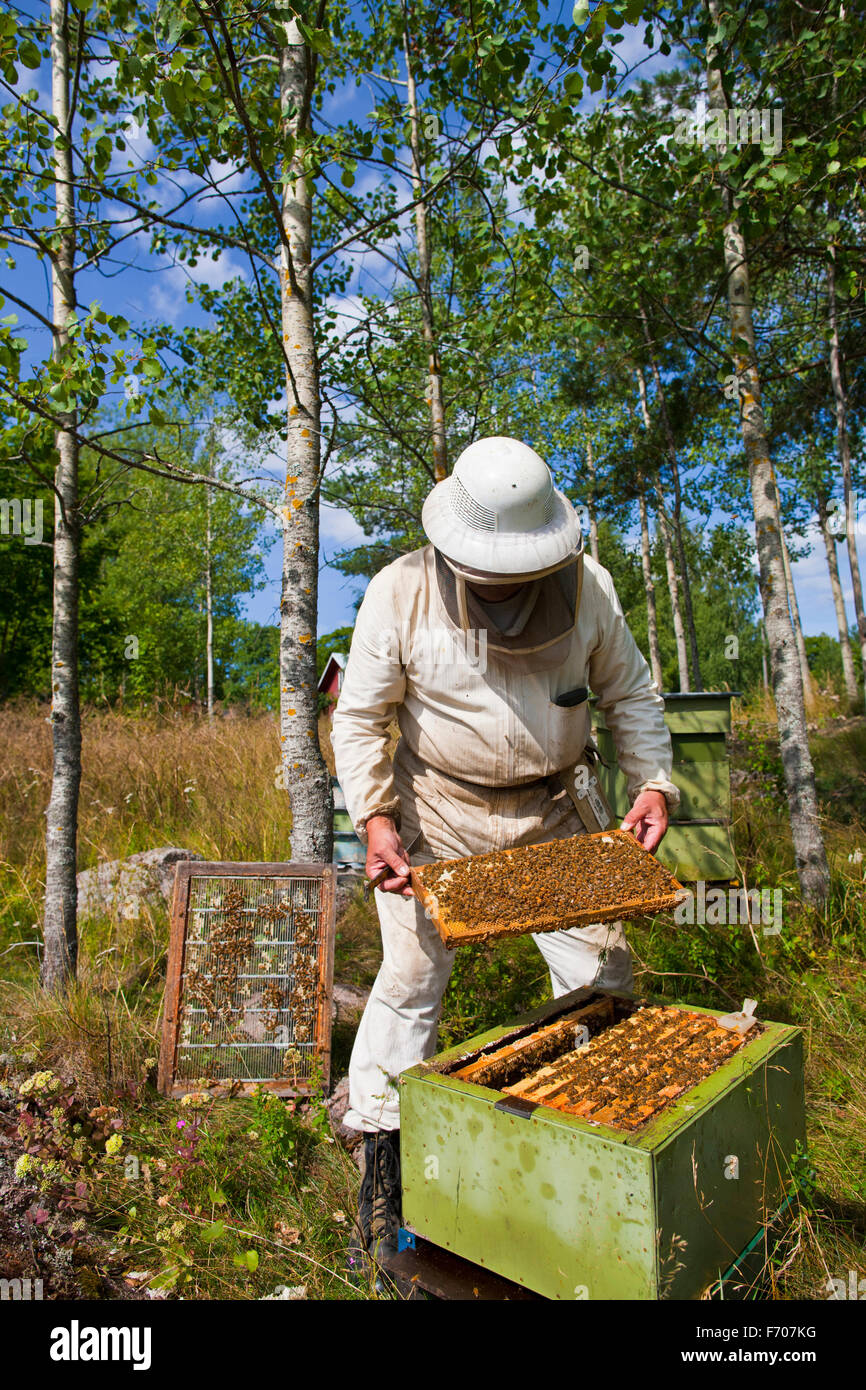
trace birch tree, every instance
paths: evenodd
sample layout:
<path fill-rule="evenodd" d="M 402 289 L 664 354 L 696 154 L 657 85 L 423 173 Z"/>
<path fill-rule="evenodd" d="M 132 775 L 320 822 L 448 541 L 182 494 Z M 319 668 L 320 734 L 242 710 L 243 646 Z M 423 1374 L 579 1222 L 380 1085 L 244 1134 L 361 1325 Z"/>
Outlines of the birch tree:
<path fill-rule="evenodd" d="M 742 437 L 748 463 L 756 532 L 761 592 L 796 863 L 803 899 L 815 907 L 824 904 L 829 888 L 829 872 L 820 825 L 814 771 L 808 744 L 803 684 L 797 660 L 796 644 L 789 606 L 776 499 L 777 486 L 767 439 L 752 310 L 747 249 L 729 176 L 720 171 L 718 179 L 724 217 L 723 249 L 732 343 L 732 368 L 740 385 Z M 725 90 L 721 51 L 720 8 L 717 0 L 706 0 L 713 29 L 708 41 L 706 62 L 708 107 L 727 126 L 728 99 Z"/>
<path fill-rule="evenodd" d="M 405 63 L 408 107 L 412 189 L 415 200 L 415 225 L 419 303 L 424 337 L 428 353 L 428 397 L 434 476 L 436 483 L 447 477 L 448 465 L 445 420 L 442 389 L 442 369 L 436 331 L 432 290 L 431 259 L 428 224 L 428 210 L 423 196 L 424 188 L 422 157 L 422 123 L 413 65 L 409 10 L 405 0 L 401 0 L 403 50 Z M 439 117 L 432 113 L 437 128 Z"/>
<path fill-rule="evenodd" d="M 75 972 L 77 960 L 77 824 L 81 771 L 81 733 L 78 679 L 78 570 L 81 520 L 79 511 L 77 413 L 74 408 L 59 412 L 54 433 L 57 458 L 54 482 L 55 495 L 51 721 L 53 754 L 51 792 L 46 815 L 46 872 L 42 984 L 51 991 L 60 991 Z M 76 228 L 75 186 L 72 159 L 69 26 L 71 18 L 66 0 L 50 0 L 50 47 L 52 115 L 57 133 L 54 139 L 55 238 L 50 260 L 55 359 L 59 363 L 70 346 L 69 324 L 76 307 L 75 278 Z"/>
<path fill-rule="evenodd" d="M 858 700 L 858 688 L 844 599 L 840 578 L 835 535 L 830 531 L 829 522 L 831 513 L 827 491 L 819 489 L 816 498 L 816 512 L 825 552 L 840 645 L 845 694 L 852 709 Z"/>
<path fill-rule="evenodd" d="M 839 332 L 836 281 L 836 246 L 831 242 L 828 254 L 826 277 L 829 333 L 829 371 L 832 387 L 835 412 L 837 451 L 842 481 L 845 521 L 845 539 L 851 575 L 854 611 L 864 668 L 866 672 L 866 610 L 864 606 L 863 584 L 857 548 L 857 498 L 853 487 L 850 440 L 848 422 L 849 410 Z"/>
<path fill-rule="evenodd" d="M 691 688 L 686 633 L 680 600 L 680 587 L 672 537 L 672 530 L 658 467 L 653 470 L 652 483 L 656 499 L 656 511 L 659 535 L 662 541 L 676 646 L 680 692 L 689 692 Z M 646 381 L 643 368 L 639 366 L 636 371 L 641 415 L 645 431 L 649 434 L 652 428 L 647 398 Z"/>

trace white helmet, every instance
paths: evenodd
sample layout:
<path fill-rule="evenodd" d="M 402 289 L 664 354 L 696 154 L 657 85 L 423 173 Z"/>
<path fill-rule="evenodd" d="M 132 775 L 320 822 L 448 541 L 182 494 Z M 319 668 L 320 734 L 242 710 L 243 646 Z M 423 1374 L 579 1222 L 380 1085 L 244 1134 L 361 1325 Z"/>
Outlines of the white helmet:
<path fill-rule="evenodd" d="M 508 436 L 479 439 L 465 449 L 459 457 L 450 476 L 433 488 L 422 506 L 422 525 L 429 539 L 454 567 L 476 581 L 486 576 L 531 578 L 550 573 L 571 561 L 583 544 L 578 514 L 565 496 L 555 489 L 549 467 L 532 448 Z"/>

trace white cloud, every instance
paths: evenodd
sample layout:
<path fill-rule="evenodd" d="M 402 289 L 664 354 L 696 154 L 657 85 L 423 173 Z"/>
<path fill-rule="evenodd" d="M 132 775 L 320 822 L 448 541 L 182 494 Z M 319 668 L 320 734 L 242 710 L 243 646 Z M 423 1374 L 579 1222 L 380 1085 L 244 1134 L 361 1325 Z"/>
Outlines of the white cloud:
<path fill-rule="evenodd" d="M 355 520 L 349 511 L 323 503 L 320 509 L 320 540 L 323 547 L 332 547 L 343 549 L 364 544 L 372 539 Z"/>
<path fill-rule="evenodd" d="M 804 632 L 808 635 L 816 635 L 824 631 L 835 638 L 839 634 L 831 590 L 824 545 L 817 527 L 813 523 L 806 532 L 805 539 L 812 547 L 810 553 L 791 565 Z M 853 593 L 846 546 L 838 543 L 836 548 L 841 584 L 850 627 L 854 620 Z M 857 550 L 862 573 L 866 574 L 866 526 L 857 537 Z"/>

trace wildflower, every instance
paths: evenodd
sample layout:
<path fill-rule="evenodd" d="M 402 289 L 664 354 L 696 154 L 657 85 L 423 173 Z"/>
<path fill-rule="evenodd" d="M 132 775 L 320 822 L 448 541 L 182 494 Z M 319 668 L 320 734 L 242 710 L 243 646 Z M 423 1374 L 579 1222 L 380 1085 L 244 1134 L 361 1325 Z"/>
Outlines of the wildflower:
<path fill-rule="evenodd" d="M 157 1200 L 157 1204 L 160 1208 L 164 1208 L 169 1205 L 169 1198 L 165 1195 L 161 1195 Z"/>
<path fill-rule="evenodd" d="M 59 1089 L 63 1084 L 61 1080 L 53 1071 L 47 1070 L 37 1073 L 25 1080 L 19 1088 L 19 1095 L 25 1097 L 34 1093 L 45 1092 L 49 1094 Z"/>
<path fill-rule="evenodd" d="M 182 1119 L 177 1121 L 177 1125 L 176 1127 L 180 1129 L 186 1126 L 186 1121 Z"/>
<path fill-rule="evenodd" d="M 341 1210 L 337 1210 L 332 1213 L 333 1220 L 339 1224 L 345 1223 L 346 1219 L 346 1214 Z"/>
<path fill-rule="evenodd" d="M 30 1154 L 24 1153 L 17 1159 L 14 1170 L 16 1178 L 23 1178 L 37 1167 L 37 1160 Z"/>
<path fill-rule="evenodd" d="M 120 1152 L 123 1145 L 123 1136 L 119 1134 L 113 1134 L 107 1141 L 105 1147 L 105 1151 L 107 1155 L 114 1155 Z"/>
<path fill-rule="evenodd" d="M 207 1096 L 200 1092 L 190 1092 L 182 1097 L 180 1102 L 181 1106 L 198 1108 L 206 1104 L 208 1100 Z"/>
<path fill-rule="evenodd" d="M 183 1221 L 177 1220 L 170 1226 L 170 1234 L 176 1238 L 178 1238 L 184 1234 L 185 1230 L 185 1225 Z"/>

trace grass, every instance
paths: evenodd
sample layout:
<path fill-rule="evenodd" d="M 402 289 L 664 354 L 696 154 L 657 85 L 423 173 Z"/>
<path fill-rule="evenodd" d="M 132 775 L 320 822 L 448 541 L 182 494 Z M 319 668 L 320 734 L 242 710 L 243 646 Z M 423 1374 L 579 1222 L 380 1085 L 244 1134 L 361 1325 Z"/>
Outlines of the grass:
<path fill-rule="evenodd" d="M 20 706 L 0 710 L 6 765 L 0 779 L 0 897 L 1 1049 L 16 1054 L 27 1072 L 41 1067 L 74 1079 L 74 1097 L 83 1114 L 110 1105 L 120 1146 L 72 1133 L 49 1094 L 25 1102 L 42 1136 L 32 1199 L 55 1218 L 71 1181 L 84 1182 L 83 1208 L 75 1220 L 103 1235 L 127 1267 L 169 1296 L 248 1299 L 270 1296 L 279 1285 L 325 1299 L 376 1297 L 372 1289 L 346 1280 L 344 1253 L 359 1181 L 355 1164 L 331 1136 L 321 1101 L 288 1106 L 261 1098 L 180 1105 L 158 1096 L 153 1085 L 167 933 L 166 913 L 146 913 L 136 920 L 82 922 L 80 983 L 62 1001 L 44 998 L 35 977 L 43 868 L 42 832 L 50 762 L 49 734 L 42 710 Z M 803 1165 L 795 1219 L 780 1244 L 768 1252 L 767 1276 L 778 1299 L 826 1298 L 828 1278 L 866 1275 L 866 901 L 866 729 L 862 721 L 833 719 L 831 706 L 814 712 L 812 745 L 833 879 L 832 900 L 820 915 L 799 908 L 772 710 L 760 702 L 736 715 L 733 761 L 738 777 L 733 830 L 741 877 L 750 886 L 782 886 L 785 906 L 782 934 L 766 938 L 744 926 L 674 927 L 667 918 L 630 925 L 639 992 L 696 1004 L 737 1007 L 747 994 L 758 998 L 763 1016 L 798 1023 L 806 1035 L 809 1154 Z M 178 844 L 216 859 L 281 859 L 289 850 L 285 796 L 275 787 L 279 737 L 270 716 L 205 721 L 165 710 L 137 720 L 111 710 L 87 713 L 81 827 L 82 867 L 160 844 Z M 444 1047 L 526 1010 L 548 998 L 548 973 L 531 940 L 519 937 L 494 948 L 458 952 L 443 1006 L 440 1040 Z M 337 924 L 337 978 L 363 986 L 372 983 L 381 957 L 374 909 L 357 893 Z M 336 1077 L 346 1067 L 354 1031 L 343 1023 L 334 1034 Z"/>

